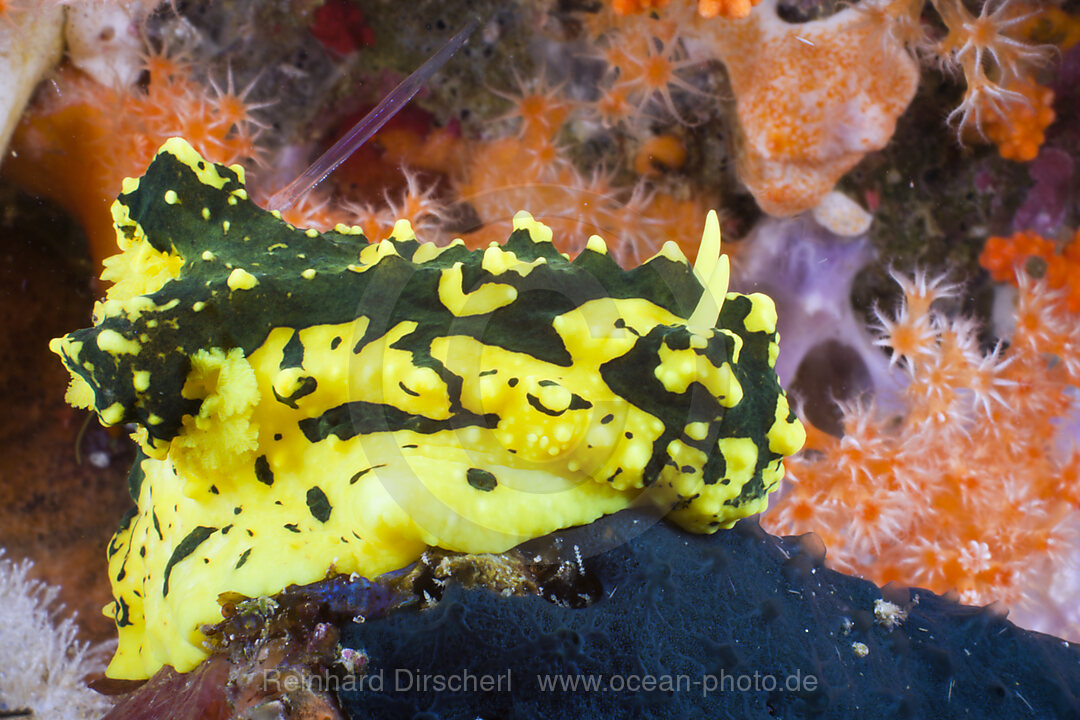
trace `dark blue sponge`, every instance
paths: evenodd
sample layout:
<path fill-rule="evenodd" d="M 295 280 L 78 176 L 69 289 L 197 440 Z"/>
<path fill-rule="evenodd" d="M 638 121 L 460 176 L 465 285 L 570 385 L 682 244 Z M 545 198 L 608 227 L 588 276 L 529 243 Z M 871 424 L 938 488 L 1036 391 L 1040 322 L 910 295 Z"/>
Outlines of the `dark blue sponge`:
<path fill-rule="evenodd" d="M 993 610 L 963 606 L 924 590 L 888 590 L 889 598 L 909 613 L 894 629 L 873 613 L 883 591 L 869 582 L 826 569 L 812 540 L 769 536 L 751 519 L 713 535 L 690 535 L 641 514 L 625 512 L 574 532 L 562 540 L 568 549 L 611 548 L 583 560 L 599 600 L 575 609 L 537 597 L 506 597 L 482 588 L 448 587 L 439 602 L 427 610 L 408 609 L 344 628 L 342 644 L 369 653 L 369 675 L 339 695 L 350 718 L 442 718 L 447 720 L 675 718 L 1080 718 L 1080 649 L 1056 638 L 1019 629 Z"/>

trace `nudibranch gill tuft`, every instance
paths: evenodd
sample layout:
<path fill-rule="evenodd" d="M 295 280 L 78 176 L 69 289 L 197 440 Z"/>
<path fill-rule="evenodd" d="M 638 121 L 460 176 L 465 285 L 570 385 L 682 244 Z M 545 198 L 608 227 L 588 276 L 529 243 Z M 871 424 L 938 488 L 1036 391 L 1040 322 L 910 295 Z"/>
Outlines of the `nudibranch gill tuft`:
<path fill-rule="evenodd" d="M 642 266 L 621 270 L 597 236 L 574 261 L 555 250 L 549 229 L 522 211 L 506 243 L 471 252 L 459 240 L 444 247 L 418 241 L 405 220 L 379 243 L 344 225 L 325 233 L 295 228 L 247 199 L 242 168 L 211 164 L 175 137 L 163 145 L 141 179 L 127 179 L 112 211 L 122 252 L 107 261 L 103 278 L 114 283 L 95 309 L 94 325 L 51 342 L 72 376 L 68 401 L 95 410 L 104 424 L 135 423 L 140 453 L 128 481 L 135 504 L 107 549 L 114 600 L 106 609 L 118 626 L 119 646 L 107 673 L 114 678 L 146 678 L 165 663 L 187 672 L 206 656 L 200 626 L 221 621 L 218 594 L 267 595 L 338 572 L 372 577 L 414 562 L 428 545 L 463 552 L 501 552 L 527 539 L 613 513 L 637 501 L 654 502 L 688 531 L 711 532 L 761 510 L 783 475 L 783 457 L 799 450 L 805 434 L 772 370 L 778 352 L 774 305 L 767 296 L 727 293 L 728 268 L 714 214 L 709 219 L 695 268 L 671 242 Z"/>

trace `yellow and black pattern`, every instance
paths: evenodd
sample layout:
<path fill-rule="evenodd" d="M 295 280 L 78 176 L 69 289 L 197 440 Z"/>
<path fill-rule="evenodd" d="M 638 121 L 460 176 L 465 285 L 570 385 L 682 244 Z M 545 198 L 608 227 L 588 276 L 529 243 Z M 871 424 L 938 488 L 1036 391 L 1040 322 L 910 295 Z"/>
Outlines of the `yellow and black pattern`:
<path fill-rule="evenodd" d="M 164 145 L 142 179 L 129 179 L 113 208 L 122 253 L 109 260 L 104 278 L 115 283 L 95 311 L 95 325 L 52 342 L 73 377 L 68 401 L 95 410 L 106 424 L 135 423 L 141 454 L 129 480 L 136 505 L 108 548 L 120 645 L 108 673 L 114 677 L 147 677 L 166 662 L 185 672 L 205 657 L 199 627 L 219 620 L 218 594 L 229 591 L 255 597 L 342 571 L 371 577 L 412 563 L 428 545 L 469 552 L 498 552 L 563 527 L 585 523 L 643 500 L 658 504 L 687 529 L 707 533 L 760 510 L 783 475 L 782 458 L 800 448 L 804 433 L 772 371 L 777 351 L 774 308 L 767 296 L 727 293 L 727 259 L 719 256 L 719 230 L 712 216 L 694 269 L 671 243 L 642 266 L 624 272 L 596 236 L 574 261 L 554 250 L 549 229 L 520 212 L 505 244 L 471 252 L 459 241 L 443 248 L 418 241 L 404 220 L 380 243 L 344 226 L 323 234 L 293 227 L 247 200 L 242 169 L 206 163 L 184 140 L 172 139 Z"/>

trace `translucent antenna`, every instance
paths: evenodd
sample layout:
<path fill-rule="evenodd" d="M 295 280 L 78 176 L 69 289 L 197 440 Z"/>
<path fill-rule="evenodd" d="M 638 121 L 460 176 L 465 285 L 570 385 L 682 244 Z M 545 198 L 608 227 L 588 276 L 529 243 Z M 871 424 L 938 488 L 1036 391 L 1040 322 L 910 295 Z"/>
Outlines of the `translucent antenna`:
<path fill-rule="evenodd" d="M 368 140 L 391 118 L 416 95 L 420 89 L 450 58 L 466 41 L 479 24 L 479 20 L 473 20 L 452 37 L 447 43 L 408 77 L 399 84 L 372 110 L 290 184 L 272 196 L 268 203 L 268 210 L 284 210 L 289 208 L 302 196 L 323 180 L 359 147 Z"/>

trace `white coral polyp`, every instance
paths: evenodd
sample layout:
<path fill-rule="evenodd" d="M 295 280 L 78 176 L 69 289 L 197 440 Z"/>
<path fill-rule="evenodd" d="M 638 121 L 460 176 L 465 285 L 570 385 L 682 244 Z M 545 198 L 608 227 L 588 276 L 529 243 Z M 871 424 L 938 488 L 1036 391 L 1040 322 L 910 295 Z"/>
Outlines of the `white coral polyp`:
<path fill-rule="evenodd" d="M 72 617 L 60 617 L 64 607 L 55 604 L 58 589 L 29 577 L 30 561 L 12 562 L 0 548 L 0 711 L 31 710 L 31 717 L 70 720 L 100 718 L 110 706 L 109 700 L 86 687 L 85 679 L 88 674 L 103 671 L 106 647 L 95 647 L 78 640 L 78 628 Z"/>

